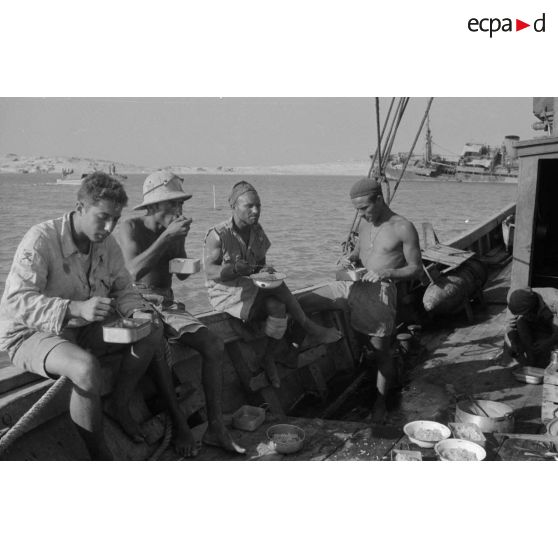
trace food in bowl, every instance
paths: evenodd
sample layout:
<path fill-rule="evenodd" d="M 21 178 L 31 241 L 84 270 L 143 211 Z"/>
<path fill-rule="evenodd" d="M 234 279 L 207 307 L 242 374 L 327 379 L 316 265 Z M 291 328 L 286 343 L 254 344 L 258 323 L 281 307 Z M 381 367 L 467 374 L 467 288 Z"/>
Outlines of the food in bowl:
<path fill-rule="evenodd" d="M 277 444 L 287 444 L 295 442 L 299 440 L 300 439 L 298 435 L 293 433 L 277 433 L 273 435 L 272 440 Z"/>
<path fill-rule="evenodd" d="M 422 441 L 433 442 L 437 442 L 445 438 L 444 437 L 441 431 L 437 429 L 427 428 L 419 428 L 414 431 L 413 437 L 417 439 Z"/>
<path fill-rule="evenodd" d="M 483 434 L 479 427 L 475 424 L 471 423 L 450 423 L 450 426 L 453 432 L 455 437 L 477 443 L 482 445 L 486 442 L 486 438 Z"/>
<path fill-rule="evenodd" d="M 397 461 L 422 461 L 422 454 L 418 451 L 406 450 L 402 450 L 394 449 L 392 456 L 392 460 Z"/>
<path fill-rule="evenodd" d="M 485 449 L 477 443 L 462 439 L 454 438 L 444 440 L 437 443 L 434 448 L 436 453 L 442 461 L 481 461 L 485 459 L 486 455 Z"/>
<path fill-rule="evenodd" d="M 422 420 L 418 420 L 406 424 L 403 429 L 410 441 L 423 448 L 432 448 L 438 442 L 447 438 L 452 434 L 449 428 L 443 424 L 434 421 Z"/>
<path fill-rule="evenodd" d="M 449 461 L 478 461 L 476 454 L 473 452 L 463 448 L 448 448 L 440 451 L 440 456 Z"/>
<path fill-rule="evenodd" d="M 300 450 L 302 448 L 305 437 L 305 433 L 303 429 L 294 425 L 286 424 L 279 424 L 271 427 L 267 430 L 267 435 L 269 439 L 273 444 L 278 453 L 286 454 L 293 453 Z"/>

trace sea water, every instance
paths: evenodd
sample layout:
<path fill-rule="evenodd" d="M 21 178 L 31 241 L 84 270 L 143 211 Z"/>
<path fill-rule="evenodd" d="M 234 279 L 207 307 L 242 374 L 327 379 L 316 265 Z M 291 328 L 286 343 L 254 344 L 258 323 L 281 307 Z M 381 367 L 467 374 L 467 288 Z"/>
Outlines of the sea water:
<path fill-rule="evenodd" d="M 292 290 L 330 281 L 335 278 L 335 265 L 341 253 L 341 243 L 346 239 L 355 214 L 348 196 L 349 187 L 359 178 L 352 176 L 320 176 L 264 175 L 250 176 L 197 174 L 185 176 L 184 188 L 194 196 L 184 204 L 184 214 L 194 219 L 186 244 L 188 257 L 201 259 L 203 239 L 210 227 L 229 218 L 231 213 L 227 199 L 233 184 L 244 178 L 257 187 L 262 203 L 261 223 L 272 243 L 266 260 L 278 270 L 287 274 L 287 283 Z M 392 209 L 412 221 L 421 235 L 422 222 L 431 222 L 441 242 L 474 227 L 516 199 L 517 186 L 507 184 L 440 182 L 402 182 L 392 204 Z M 57 176 L 52 174 L 0 174 L 0 198 L 2 213 L 0 220 L 0 292 L 4 290 L 4 283 L 12 262 L 14 252 L 22 236 L 33 224 L 60 216 L 75 207 L 77 186 L 55 184 Z M 175 296 L 194 313 L 210 310 L 202 272 L 182 282 L 174 279 Z M 132 208 L 141 202 L 144 175 L 131 175 L 124 182 L 130 201 L 123 213 L 123 219 L 139 214 Z"/>

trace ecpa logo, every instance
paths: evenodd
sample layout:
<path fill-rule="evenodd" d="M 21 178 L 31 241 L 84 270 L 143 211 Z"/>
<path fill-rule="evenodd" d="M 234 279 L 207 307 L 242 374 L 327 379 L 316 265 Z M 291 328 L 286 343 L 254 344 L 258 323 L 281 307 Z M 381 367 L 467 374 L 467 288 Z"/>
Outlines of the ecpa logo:
<path fill-rule="evenodd" d="M 491 39 L 495 32 L 507 32 L 520 31 L 529 27 L 532 27 L 535 32 L 545 32 L 545 13 L 543 13 L 541 17 L 535 20 L 532 25 L 519 19 L 515 18 L 515 30 L 513 26 L 513 18 L 480 18 L 482 19 L 472 18 L 468 20 L 468 29 L 472 32 L 488 32 Z"/>

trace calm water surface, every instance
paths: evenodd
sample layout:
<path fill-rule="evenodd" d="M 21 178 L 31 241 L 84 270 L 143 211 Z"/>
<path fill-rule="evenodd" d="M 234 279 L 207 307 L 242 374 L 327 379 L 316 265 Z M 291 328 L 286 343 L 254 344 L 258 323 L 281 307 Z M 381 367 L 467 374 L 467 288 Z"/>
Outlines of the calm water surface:
<path fill-rule="evenodd" d="M 246 177 L 258 189 L 262 202 L 261 223 L 272 243 L 267 261 L 288 275 L 287 282 L 291 289 L 297 289 L 334 279 L 335 264 L 340 254 L 340 244 L 347 235 L 354 216 L 347 191 L 359 177 L 327 176 L 285 176 L 276 175 Z M 475 226 L 506 205 L 516 200 L 516 185 L 493 184 L 425 182 L 402 182 L 392 205 L 393 209 L 413 222 L 420 232 L 422 222 L 431 222 L 442 242 Z M 0 221 L 0 292 L 2 292 L 15 250 L 22 236 L 33 224 L 60 216 L 74 207 L 77 186 L 55 185 L 56 175 L 21 175 L 0 174 L 0 199 L 2 210 Z M 188 256 L 201 258 L 201 248 L 207 229 L 231 216 L 227 200 L 232 185 L 243 177 L 221 175 L 185 176 L 184 185 L 194 196 L 184 204 L 184 213 L 195 219 L 186 242 Z M 174 281 L 175 294 L 194 312 L 210 310 L 202 272 L 184 282 Z M 132 175 L 124 182 L 131 202 L 123 213 L 123 219 L 136 213 L 131 208 L 141 202 L 141 188 L 145 175 Z M 216 193 L 216 206 L 214 210 L 213 185 Z"/>

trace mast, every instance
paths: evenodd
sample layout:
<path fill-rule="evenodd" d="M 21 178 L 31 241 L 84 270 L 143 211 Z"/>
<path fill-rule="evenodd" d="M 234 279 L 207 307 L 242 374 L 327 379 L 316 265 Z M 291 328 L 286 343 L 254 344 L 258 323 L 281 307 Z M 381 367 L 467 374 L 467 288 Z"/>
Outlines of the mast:
<path fill-rule="evenodd" d="M 432 157 L 432 138 L 429 123 L 429 114 L 427 120 L 426 130 L 425 143 L 425 155 L 424 160 L 426 164 L 430 164 Z"/>

